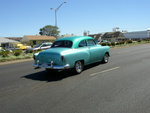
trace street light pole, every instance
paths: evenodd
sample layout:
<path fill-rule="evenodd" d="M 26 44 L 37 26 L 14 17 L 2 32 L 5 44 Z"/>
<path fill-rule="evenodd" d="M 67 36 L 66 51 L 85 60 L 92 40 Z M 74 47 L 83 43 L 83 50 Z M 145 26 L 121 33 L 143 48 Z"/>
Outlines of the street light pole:
<path fill-rule="evenodd" d="M 59 7 L 55 9 L 53 8 L 49 8 L 52 10 L 54 10 L 55 14 L 55 25 L 57 28 L 57 13 L 60 7 L 65 3 L 66 3 L 68 2 L 65 2 L 61 3 Z"/>

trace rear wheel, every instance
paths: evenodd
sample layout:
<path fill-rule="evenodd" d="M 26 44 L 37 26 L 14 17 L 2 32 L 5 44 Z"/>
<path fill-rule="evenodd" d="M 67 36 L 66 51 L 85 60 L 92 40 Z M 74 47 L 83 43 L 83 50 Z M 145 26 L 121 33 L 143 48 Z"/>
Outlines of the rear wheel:
<path fill-rule="evenodd" d="M 83 63 L 81 61 L 77 61 L 75 64 L 75 65 L 74 69 L 75 73 L 79 74 L 80 73 L 83 71 Z"/>
<path fill-rule="evenodd" d="M 109 59 L 109 57 L 108 53 L 106 53 L 103 58 L 102 62 L 104 63 L 108 63 Z"/>

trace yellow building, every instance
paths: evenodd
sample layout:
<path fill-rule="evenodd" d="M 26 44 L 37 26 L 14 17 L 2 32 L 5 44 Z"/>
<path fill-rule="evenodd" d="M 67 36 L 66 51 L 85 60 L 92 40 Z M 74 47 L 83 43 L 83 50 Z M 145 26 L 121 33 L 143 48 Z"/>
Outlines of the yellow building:
<path fill-rule="evenodd" d="M 36 45 L 40 43 L 47 42 L 52 42 L 52 43 L 57 39 L 53 36 L 39 35 L 26 35 L 22 38 L 21 42 L 23 43 L 24 42 L 29 42 L 29 43 L 31 46 Z"/>

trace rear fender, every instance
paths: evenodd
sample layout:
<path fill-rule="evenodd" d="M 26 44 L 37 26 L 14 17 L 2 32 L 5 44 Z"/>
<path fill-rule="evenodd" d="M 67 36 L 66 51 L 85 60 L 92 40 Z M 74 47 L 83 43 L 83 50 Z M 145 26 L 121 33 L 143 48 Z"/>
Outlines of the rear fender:
<path fill-rule="evenodd" d="M 75 62 L 78 61 L 82 61 L 84 65 L 88 64 L 90 59 L 90 55 L 89 52 L 85 51 L 81 51 L 83 52 L 78 52 L 70 54 L 64 56 L 65 58 L 65 63 L 70 65 L 70 68 L 74 68 Z"/>

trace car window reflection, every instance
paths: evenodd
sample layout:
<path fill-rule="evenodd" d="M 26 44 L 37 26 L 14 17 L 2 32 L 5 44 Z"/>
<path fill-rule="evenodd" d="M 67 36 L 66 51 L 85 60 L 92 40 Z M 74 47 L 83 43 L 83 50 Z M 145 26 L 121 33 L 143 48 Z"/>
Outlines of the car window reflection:
<path fill-rule="evenodd" d="M 88 41 L 87 39 L 88 45 L 88 46 L 92 46 L 96 45 L 94 40 L 90 39 Z"/>
<path fill-rule="evenodd" d="M 71 48 L 72 46 L 72 41 L 68 41 L 64 40 L 66 41 L 58 41 L 54 42 L 52 46 L 50 47 L 53 48 L 60 47 Z"/>
<path fill-rule="evenodd" d="M 79 43 L 79 47 L 83 47 L 87 46 L 86 40 L 84 40 Z"/>

